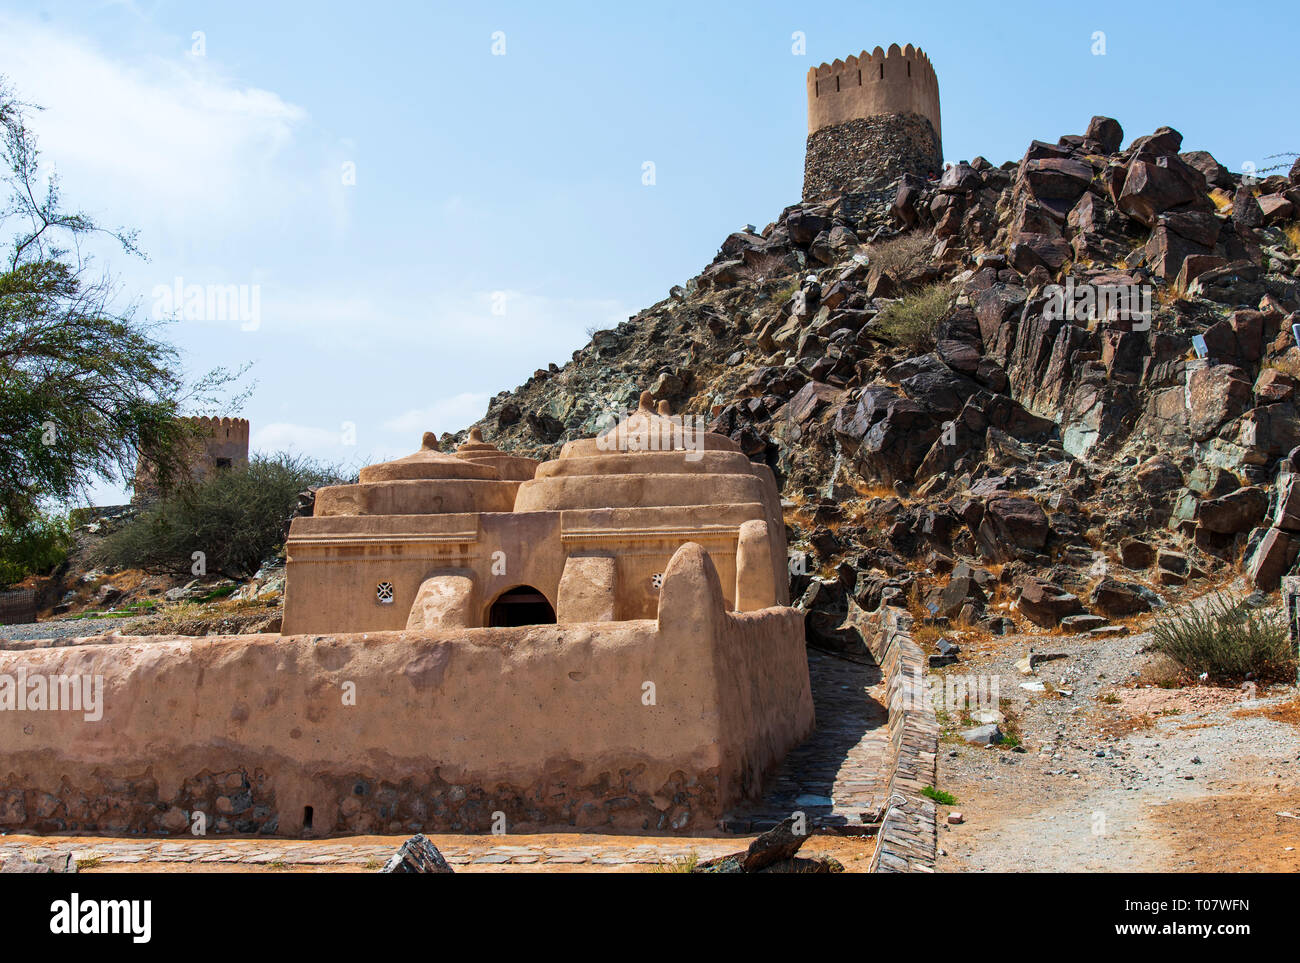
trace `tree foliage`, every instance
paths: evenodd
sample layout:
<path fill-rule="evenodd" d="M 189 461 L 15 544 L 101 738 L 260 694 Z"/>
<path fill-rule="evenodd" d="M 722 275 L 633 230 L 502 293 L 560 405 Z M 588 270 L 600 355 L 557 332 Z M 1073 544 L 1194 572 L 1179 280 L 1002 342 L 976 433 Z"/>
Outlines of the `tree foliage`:
<path fill-rule="evenodd" d="M 66 560 L 71 542 L 71 532 L 66 518 L 60 515 L 38 514 L 28 519 L 25 524 L 16 528 L 0 522 L 0 588 L 16 583 L 33 574 L 47 574 L 59 566 Z"/>
<path fill-rule="evenodd" d="M 177 419 L 183 408 L 216 405 L 219 391 L 240 375 L 217 368 L 187 387 L 176 350 L 158 336 L 157 324 L 136 321 L 134 304 L 118 309 L 119 294 L 110 275 L 95 272 L 85 249 L 95 237 L 106 238 L 128 254 L 139 255 L 134 232 L 102 228 L 88 214 L 64 210 L 57 177 L 44 168 L 25 115 L 33 108 L 16 100 L 0 77 L 0 175 L 8 194 L 0 203 L 0 232 L 10 233 L 10 247 L 0 264 L 0 523 L 19 530 L 39 514 L 42 505 L 81 495 L 94 480 L 127 479 L 140 449 L 149 450 L 164 477 L 177 473 L 195 429 Z"/>
<path fill-rule="evenodd" d="M 310 459 L 281 453 L 273 456 L 254 456 L 247 465 L 217 472 L 202 481 L 161 498 L 103 541 L 95 554 L 97 563 L 113 568 L 139 568 L 150 572 L 182 575 L 197 574 L 195 553 L 201 553 L 202 570 L 238 580 L 254 575 L 263 560 L 276 554 L 284 540 L 286 525 L 295 508 L 298 494 L 308 488 L 351 480 L 342 470 L 324 466 Z"/>

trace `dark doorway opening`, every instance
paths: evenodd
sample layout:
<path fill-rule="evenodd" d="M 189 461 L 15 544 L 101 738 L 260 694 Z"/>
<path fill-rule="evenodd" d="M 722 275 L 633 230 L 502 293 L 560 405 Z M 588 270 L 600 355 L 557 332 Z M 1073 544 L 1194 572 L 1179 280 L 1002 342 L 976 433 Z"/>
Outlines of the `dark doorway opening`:
<path fill-rule="evenodd" d="M 314 812 L 312 806 L 305 806 L 303 816 L 303 830 L 308 830 L 312 829 Z"/>
<path fill-rule="evenodd" d="M 556 623 L 555 611 L 545 597 L 538 591 L 530 586 L 521 586 L 502 593 L 490 607 L 488 622 L 489 627 L 507 627 Z"/>

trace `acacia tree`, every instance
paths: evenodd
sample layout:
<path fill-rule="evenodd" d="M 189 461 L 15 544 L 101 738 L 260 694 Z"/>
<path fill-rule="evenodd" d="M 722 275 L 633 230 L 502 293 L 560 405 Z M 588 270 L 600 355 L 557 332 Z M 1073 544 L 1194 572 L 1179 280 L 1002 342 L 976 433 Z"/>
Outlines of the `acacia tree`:
<path fill-rule="evenodd" d="M 193 431 L 177 418 L 184 408 L 215 407 L 220 391 L 243 373 L 214 369 L 187 387 L 177 351 L 159 337 L 158 324 L 137 321 L 135 302 L 120 310 L 117 286 L 108 274 L 93 272 L 84 248 L 93 235 L 108 239 L 128 255 L 141 256 L 134 231 L 103 228 L 85 213 L 63 210 L 57 178 L 42 169 L 35 139 L 25 120 L 34 107 L 18 101 L 0 76 L 0 160 L 6 197 L 0 210 L 0 232 L 11 233 L 11 247 L 0 266 L 0 526 L 18 530 L 32 521 L 44 503 L 66 501 L 84 492 L 92 481 L 127 479 L 140 450 L 148 451 L 164 480 L 178 470 Z"/>

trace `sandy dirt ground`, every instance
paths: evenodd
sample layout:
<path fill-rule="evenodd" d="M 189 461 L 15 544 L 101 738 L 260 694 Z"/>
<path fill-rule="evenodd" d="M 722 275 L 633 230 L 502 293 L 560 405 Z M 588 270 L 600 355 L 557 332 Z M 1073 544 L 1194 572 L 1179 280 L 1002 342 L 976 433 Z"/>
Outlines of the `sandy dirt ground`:
<path fill-rule="evenodd" d="M 943 711 L 938 782 L 956 801 L 940 807 L 939 871 L 1243 872 L 1300 870 L 1300 706 L 1294 686 L 1228 688 L 1205 685 L 1166 689 L 1147 680 L 1160 678 L 1158 659 L 1145 652 L 1151 636 L 1140 632 L 1120 638 L 1058 637 L 1010 638 L 975 647 L 964 663 L 942 670 L 947 677 L 973 673 L 998 680 L 1004 730 L 1019 740 L 1019 748 L 974 746 L 960 736 L 977 722 L 959 710 Z M 1041 660 L 1028 677 L 1014 666 L 1032 648 Z M 963 817 L 960 825 L 945 822 L 954 810 Z"/>

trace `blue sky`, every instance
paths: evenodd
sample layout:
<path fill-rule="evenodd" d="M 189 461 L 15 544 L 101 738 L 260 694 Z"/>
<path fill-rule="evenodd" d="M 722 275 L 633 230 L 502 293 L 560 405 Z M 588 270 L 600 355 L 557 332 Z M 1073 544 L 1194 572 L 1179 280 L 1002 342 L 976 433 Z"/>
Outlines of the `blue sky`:
<path fill-rule="evenodd" d="M 761 227 L 799 198 L 806 127 L 805 72 L 818 63 L 896 41 L 925 48 L 939 75 L 946 159 L 1019 159 L 1030 140 L 1081 132 L 1094 112 L 1118 117 L 1129 139 L 1167 123 L 1236 171 L 1281 150 L 1299 150 L 1296 14 L 1282 6 L 1238 24 L 1219 3 L 1069 5 L 937 3 L 478 3 L 0 2 L 0 70 L 24 98 L 46 108 L 32 121 L 69 201 L 109 223 L 138 227 L 148 264 L 104 248 L 99 257 L 148 315 L 159 285 L 258 285 L 260 321 L 187 320 L 167 327 L 192 371 L 253 360 L 257 388 L 245 409 L 258 450 L 289 449 L 336 461 L 369 461 L 413 451 L 423 430 L 457 430 L 481 415 L 489 397 L 585 344 L 587 329 L 617 324 L 703 268 L 727 233 L 750 221 Z M 94 492 L 101 503 L 123 497 L 111 484 Z M 654 185 L 643 184 L 644 162 L 654 162 Z M 504 33 L 505 55 L 492 53 L 497 31 Z M 355 445 L 345 444 L 344 423 L 355 425 Z M 794 53 L 796 30 L 805 36 L 805 54 Z"/>

